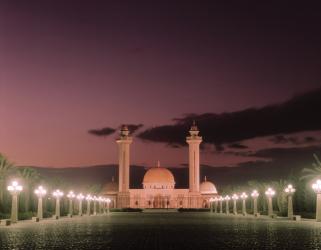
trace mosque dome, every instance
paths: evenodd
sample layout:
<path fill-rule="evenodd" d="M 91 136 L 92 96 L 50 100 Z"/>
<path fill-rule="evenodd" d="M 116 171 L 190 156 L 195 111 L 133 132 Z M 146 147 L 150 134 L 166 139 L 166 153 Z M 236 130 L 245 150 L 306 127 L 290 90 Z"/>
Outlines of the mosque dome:
<path fill-rule="evenodd" d="M 217 190 L 215 186 L 212 182 L 206 180 L 206 176 L 205 179 L 200 185 L 200 190 L 201 194 L 217 194 Z"/>
<path fill-rule="evenodd" d="M 146 189 L 173 189 L 175 185 L 175 182 L 173 174 L 168 169 L 161 167 L 160 168 L 159 162 L 157 167 L 150 168 L 145 174 L 143 180 L 143 187 Z"/>

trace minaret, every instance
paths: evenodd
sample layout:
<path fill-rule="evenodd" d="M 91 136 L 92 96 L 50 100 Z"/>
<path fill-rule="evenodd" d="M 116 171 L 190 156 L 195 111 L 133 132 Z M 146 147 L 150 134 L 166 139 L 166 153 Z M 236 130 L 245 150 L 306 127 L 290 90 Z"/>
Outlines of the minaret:
<path fill-rule="evenodd" d="M 119 208 L 122 208 L 129 207 L 130 203 L 129 198 L 129 179 L 130 147 L 131 142 L 132 144 L 132 139 L 129 135 L 129 131 L 127 127 L 128 126 L 123 125 L 121 129 L 119 139 L 117 140 L 116 141 L 118 145 L 119 155 L 119 186 L 118 201 L 117 203 Z"/>
<path fill-rule="evenodd" d="M 195 123 L 195 121 L 193 121 L 193 125 L 191 127 L 189 131 L 190 135 L 186 137 L 186 141 L 189 145 L 189 181 L 190 203 L 190 207 L 195 208 L 200 207 L 199 201 L 200 196 L 200 192 L 199 188 L 200 184 L 200 174 L 199 153 L 199 148 L 200 144 L 202 141 L 202 137 L 199 136 L 199 131 Z"/>

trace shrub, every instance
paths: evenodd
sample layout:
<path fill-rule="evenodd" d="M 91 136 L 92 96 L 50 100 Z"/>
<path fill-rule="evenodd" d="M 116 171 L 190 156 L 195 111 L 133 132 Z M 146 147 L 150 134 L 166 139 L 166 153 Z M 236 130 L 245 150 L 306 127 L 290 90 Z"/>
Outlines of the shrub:
<path fill-rule="evenodd" d="M 142 212 L 143 210 L 139 208 L 120 208 L 122 209 L 117 208 L 113 208 L 109 210 L 112 212 Z"/>
<path fill-rule="evenodd" d="M 6 213 L 0 213 L 0 219 L 9 219 L 10 218 L 10 214 Z"/>
<path fill-rule="evenodd" d="M 30 219 L 35 216 L 36 216 L 36 213 L 32 212 L 20 212 L 18 215 L 19 220 L 26 220 Z"/>
<path fill-rule="evenodd" d="M 181 212 L 208 212 L 211 210 L 207 208 L 179 208 L 178 211 Z"/>

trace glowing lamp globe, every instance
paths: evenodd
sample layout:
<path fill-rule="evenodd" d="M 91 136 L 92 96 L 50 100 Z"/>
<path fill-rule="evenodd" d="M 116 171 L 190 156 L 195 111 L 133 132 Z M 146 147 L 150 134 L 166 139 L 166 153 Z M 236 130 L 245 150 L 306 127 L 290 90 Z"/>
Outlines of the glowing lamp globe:
<path fill-rule="evenodd" d="M 248 196 L 244 191 L 240 196 L 241 199 L 243 200 L 247 199 Z"/>
<path fill-rule="evenodd" d="M 65 194 L 63 192 L 58 189 L 54 191 L 53 194 L 54 197 L 59 198 L 63 196 Z"/>
<path fill-rule="evenodd" d="M 38 188 L 34 190 L 34 192 L 38 197 L 42 197 L 46 195 L 47 192 L 46 189 L 45 189 L 41 186 L 38 187 Z"/>
<path fill-rule="evenodd" d="M 7 188 L 8 191 L 12 193 L 18 193 L 22 191 L 23 189 L 24 188 L 20 185 L 19 184 L 17 181 L 13 181 Z"/>
<path fill-rule="evenodd" d="M 251 194 L 251 197 L 256 198 L 260 195 L 259 194 L 257 190 L 253 190 Z"/>
<path fill-rule="evenodd" d="M 83 200 L 85 198 L 83 194 L 81 193 L 77 195 L 77 199 L 79 200 Z"/>
<path fill-rule="evenodd" d="M 67 195 L 68 198 L 71 199 L 75 198 L 75 195 L 73 191 L 70 191 Z"/>
<path fill-rule="evenodd" d="M 294 187 L 293 189 L 293 185 L 290 184 L 284 189 L 285 193 L 290 194 L 294 193 L 296 191 Z"/>
<path fill-rule="evenodd" d="M 275 195 L 275 191 L 271 188 L 268 188 L 265 193 L 268 197 L 273 197 Z"/>
<path fill-rule="evenodd" d="M 312 184 L 312 188 L 315 192 L 316 193 L 321 193 L 321 180 L 319 179 L 314 183 Z"/>
<path fill-rule="evenodd" d="M 232 197 L 233 200 L 238 200 L 239 198 L 239 196 L 237 194 L 233 194 Z"/>

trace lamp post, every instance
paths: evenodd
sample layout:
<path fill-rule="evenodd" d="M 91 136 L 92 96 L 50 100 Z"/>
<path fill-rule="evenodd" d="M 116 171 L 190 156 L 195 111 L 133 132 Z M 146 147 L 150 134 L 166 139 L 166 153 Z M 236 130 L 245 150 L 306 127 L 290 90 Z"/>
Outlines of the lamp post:
<path fill-rule="evenodd" d="M 111 212 L 110 211 L 110 207 L 111 199 L 107 198 L 106 200 L 107 206 L 107 213 Z"/>
<path fill-rule="evenodd" d="M 67 195 L 67 196 L 69 200 L 69 212 L 68 217 L 72 217 L 73 215 L 73 200 L 75 197 L 75 195 L 73 191 L 70 191 Z"/>
<path fill-rule="evenodd" d="M 244 191 L 240 196 L 240 197 L 242 200 L 242 214 L 245 216 L 247 214 L 246 211 L 246 200 L 248 196 Z"/>
<path fill-rule="evenodd" d="M 251 194 L 251 196 L 253 199 L 253 213 L 256 217 L 258 214 L 257 201 L 259 194 L 257 191 L 258 190 L 253 190 Z"/>
<path fill-rule="evenodd" d="M 105 214 L 106 214 L 107 206 L 106 205 L 107 201 L 106 203 L 106 198 L 102 198 L 101 201 L 102 199 L 102 213 Z"/>
<path fill-rule="evenodd" d="M 54 216 L 55 219 L 59 219 L 60 215 L 60 199 L 64 194 L 63 192 L 58 189 L 54 191 L 53 194 L 53 195 L 56 199 L 55 215 Z"/>
<path fill-rule="evenodd" d="M 98 198 L 95 196 L 93 198 L 93 203 L 94 205 L 93 210 L 93 214 L 96 215 L 97 213 L 97 204 L 96 203 Z"/>
<path fill-rule="evenodd" d="M 223 202 L 224 198 L 221 196 L 219 197 L 220 207 L 220 212 L 222 215 L 223 211 Z"/>
<path fill-rule="evenodd" d="M 92 197 L 89 193 L 86 197 L 87 204 L 86 215 L 89 216 L 90 216 L 90 203 L 93 198 Z"/>
<path fill-rule="evenodd" d="M 229 214 L 229 206 L 230 196 L 226 195 L 224 199 L 226 203 L 226 214 Z"/>
<path fill-rule="evenodd" d="M 43 219 L 43 196 L 45 196 L 47 192 L 42 186 L 39 186 L 38 188 L 34 190 L 34 192 L 37 196 L 38 197 L 38 201 L 37 216 L 39 220 Z"/>
<path fill-rule="evenodd" d="M 272 188 L 268 188 L 265 193 L 268 199 L 268 216 L 271 216 L 272 218 L 273 214 L 273 208 L 272 199 L 275 194 L 275 192 Z"/>
<path fill-rule="evenodd" d="M 99 203 L 98 209 L 98 213 L 101 214 L 102 212 L 102 203 L 103 199 L 100 195 L 98 198 L 98 205 Z"/>
<path fill-rule="evenodd" d="M 321 180 L 319 179 L 314 183 L 312 184 L 312 188 L 317 195 L 316 210 L 316 221 L 320 222 L 321 220 Z"/>
<path fill-rule="evenodd" d="M 211 197 L 209 200 L 210 208 L 210 212 L 213 213 L 213 206 L 214 198 Z"/>
<path fill-rule="evenodd" d="M 293 200 L 292 202 L 293 193 L 296 191 L 294 187 L 293 189 L 293 185 L 289 184 L 284 190 L 288 197 L 288 218 L 293 218 Z"/>
<path fill-rule="evenodd" d="M 84 195 L 81 193 L 77 195 L 78 202 L 79 206 L 79 210 L 78 213 L 79 211 L 79 216 L 82 216 L 82 200 L 84 199 Z"/>
<path fill-rule="evenodd" d="M 23 189 L 23 188 L 17 181 L 13 181 L 7 188 L 7 190 L 11 193 L 12 197 L 12 201 L 11 216 L 11 223 L 16 223 L 18 220 L 18 195 Z"/>
<path fill-rule="evenodd" d="M 218 199 L 216 196 L 214 199 L 214 212 L 217 213 Z"/>
<path fill-rule="evenodd" d="M 233 214 L 236 215 L 237 215 L 237 203 L 236 203 L 239 198 L 240 197 L 236 194 L 234 194 L 232 195 L 233 203 Z"/>

